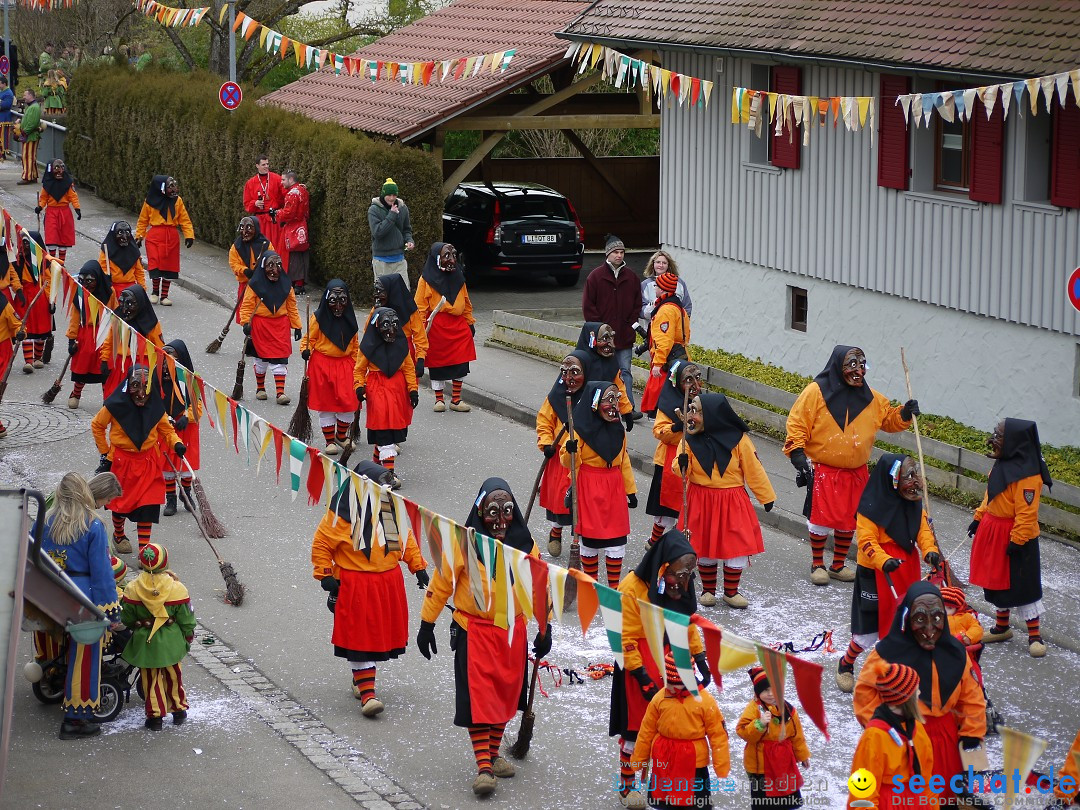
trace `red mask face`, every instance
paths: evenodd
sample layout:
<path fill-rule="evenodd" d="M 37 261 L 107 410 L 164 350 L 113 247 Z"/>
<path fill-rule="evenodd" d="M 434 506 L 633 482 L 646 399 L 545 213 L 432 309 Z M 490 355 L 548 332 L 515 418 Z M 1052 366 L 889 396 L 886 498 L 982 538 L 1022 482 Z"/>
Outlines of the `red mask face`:
<path fill-rule="evenodd" d="M 598 411 L 602 419 L 610 423 L 620 420 L 619 405 L 621 394 L 615 385 L 611 385 L 603 391 L 598 407 Z"/>
<path fill-rule="evenodd" d="M 481 518 L 487 534 L 499 540 L 504 540 L 514 517 L 513 500 L 510 494 L 504 490 L 495 490 L 484 497 L 479 508 Z"/>
<path fill-rule="evenodd" d="M 595 338 L 595 349 L 598 354 L 604 357 L 613 357 L 615 350 L 615 331 L 609 324 L 602 324 L 598 329 Z"/>
<path fill-rule="evenodd" d="M 560 370 L 560 376 L 568 392 L 572 394 L 576 393 L 582 388 L 585 381 L 585 376 L 583 368 L 579 359 L 573 356 L 569 356 L 563 359 Z"/>
<path fill-rule="evenodd" d="M 867 365 L 865 356 L 861 349 L 853 348 L 846 353 L 844 359 L 842 372 L 845 383 L 853 387 L 862 387 L 864 383 L 865 374 L 867 370 Z"/>

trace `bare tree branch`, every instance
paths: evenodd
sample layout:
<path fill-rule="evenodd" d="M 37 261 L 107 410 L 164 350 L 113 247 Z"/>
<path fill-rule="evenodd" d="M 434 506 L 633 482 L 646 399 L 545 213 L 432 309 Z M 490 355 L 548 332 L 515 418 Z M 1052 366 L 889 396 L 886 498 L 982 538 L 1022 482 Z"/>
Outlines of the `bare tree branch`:
<path fill-rule="evenodd" d="M 194 58 L 183 42 L 171 27 L 165 26 L 163 29 L 174 45 L 182 58 L 190 70 L 194 70 L 197 66 Z"/>

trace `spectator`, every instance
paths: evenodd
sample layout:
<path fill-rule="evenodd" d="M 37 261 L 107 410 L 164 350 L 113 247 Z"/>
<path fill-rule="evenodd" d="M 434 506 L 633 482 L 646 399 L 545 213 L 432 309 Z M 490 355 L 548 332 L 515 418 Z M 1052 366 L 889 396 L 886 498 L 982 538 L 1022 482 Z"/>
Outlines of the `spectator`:
<path fill-rule="evenodd" d="M 284 206 L 284 190 L 281 175 L 270 171 L 268 157 L 264 153 L 257 158 L 257 173 L 246 181 L 243 193 L 243 206 L 246 213 L 257 216 L 260 232 L 267 237 L 274 246 L 281 247 L 279 226 L 276 220 L 276 211 Z"/>
<path fill-rule="evenodd" d="M 403 279 L 407 287 L 411 289 L 404 251 L 413 249 L 414 245 L 409 210 L 406 204 L 398 198 L 398 186 L 389 176 L 381 187 L 381 196 L 372 198 L 368 213 L 368 220 L 372 238 L 372 264 L 375 277 L 397 272 Z"/>
<path fill-rule="evenodd" d="M 649 259 L 644 269 L 641 285 L 642 300 L 641 317 L 645 322 L 646 328 L 653 315 L 656 300 L 659 294 L 656 283 L 656 277 L 665 272 L 670 272 L 678 276 L 676 261 L 665 251 L 659 249 Z M 680 277 L 676 292 L 688 317 L 692 314 L 692 307 L 690 295 L 687 286 Z"/>
<path fill-rule="evenodd" d="M 14 93 L 10 88 L 6 77 L 0 76 L 0 137 L 2 137 L 2 152 L 0 152 L 0 160 L 5 159 L 9 149 L 11 128 L 14 117 L 12 110 L 15 99 Z"/>
<path fill-rule="evenodd" d="M 297 295 L 305 295 L 309 271 L 309 232 L 308 227 L 309 205 L 309 195 L 306 187 L 298 182 L 296 172 L 288 168 L 282 175 L 282 185 L 285 190 L 284 205 L 277 217 L 281 238 L 279 249 L 284 267 Z"/>
<path fill-rule="evenodd" d="M 57 67 L 57 63 L 53 55 L 54 51 L 54 45 L 51 41 L 45 42 L 44 51 L 39 55 L 38 66 L 39 80 L 43 85 L 49 71 L 53 70 Z"/>
<path fill-rule="evenodd" d="M 41 106 L 34 91 L 28 88 L 23 93 L 24 111 L 20 127 L 22 134 L 22 178 L 15 184 L 20 185 L 37 184 L 39 176 L 36 157 L 41 133 Z"/>
<path fill-rule="evenodd" d="M 635 340 L 635 327 L 642 308 L 642 297 L 641 286 L 637 278 L 625 263 L 625 244 L 617 237 L 609 234 L 605 246 L 605 262 L 592 270 L 586 280 L 583 293 L 583 313 L 586 321 L 595 321 L 609 324 L 615 331 L 615 358 L 622 374 L 635 421 L 642 418 L 642 414 L 634 404 L 633 381 L 630 371 L 632 350 Z"/>

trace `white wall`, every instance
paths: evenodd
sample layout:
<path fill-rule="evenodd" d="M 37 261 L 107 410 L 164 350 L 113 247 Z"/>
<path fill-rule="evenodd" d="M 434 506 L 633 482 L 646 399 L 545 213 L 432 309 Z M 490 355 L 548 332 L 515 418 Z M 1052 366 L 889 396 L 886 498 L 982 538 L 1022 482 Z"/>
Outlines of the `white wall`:
<path fill-rule="evenodd" d="M 894 399 L 907 399 L 899 347 L 905 347 L 913 388 L 922 408 L 988 431 L 1005 416 L 1036 420 L 1043 442 L 1080 445 L 1080 398 L 1074 396 L 1079 358 L 1078 338 L 740 262 L 668 246 L 693 297 L 692 343 L 744 354 L 813 377 L 824 367 L 835 344 L 857 345 L 865 351 L 871 367 L 866 378 L 873 388 Z M 806 333 L 788 329 L 788 284 L 808 290 L 808 320 Z"/>

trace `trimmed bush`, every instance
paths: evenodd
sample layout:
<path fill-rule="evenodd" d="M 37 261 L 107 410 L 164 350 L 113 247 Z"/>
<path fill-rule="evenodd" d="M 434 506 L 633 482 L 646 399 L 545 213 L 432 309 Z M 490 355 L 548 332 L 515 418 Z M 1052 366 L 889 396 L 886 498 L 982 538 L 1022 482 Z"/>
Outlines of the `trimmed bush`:
<path fill-rule="evenodd" d="M 236 111 L 225 111 L 217 101 L 221 78 L 207 73 L 179 74 L 153 70 L 136 73 L 124 67 L 80 68 L 69 91 L 65 156 L 74 177 L 95 188 L 100 197 L 138 214 L 153 174 L 168 174 L 176 177 L 199 240 L 224 248 L 231 244 L 242 215 L 242 185 L 253 175 L 257 155 L 267 153 L 275 170 L 293 168 L 310 193 L 311 274 L 320 283 L 339 276 L 349 284 L 357 304 L 370 304 L 373 284 L 367 209 L 387 176 L 395 178 L 409 207 L 417 248 L 408 257 L 413 279 L 420 273 L 429 244 L 442 238 L 441 169 L 430 156 L 416 149 L 369 139 L 336 124 L 315 122 L 303 116 L 256 103 L 251 88 L 245 88 L 245 101 Z"/>

